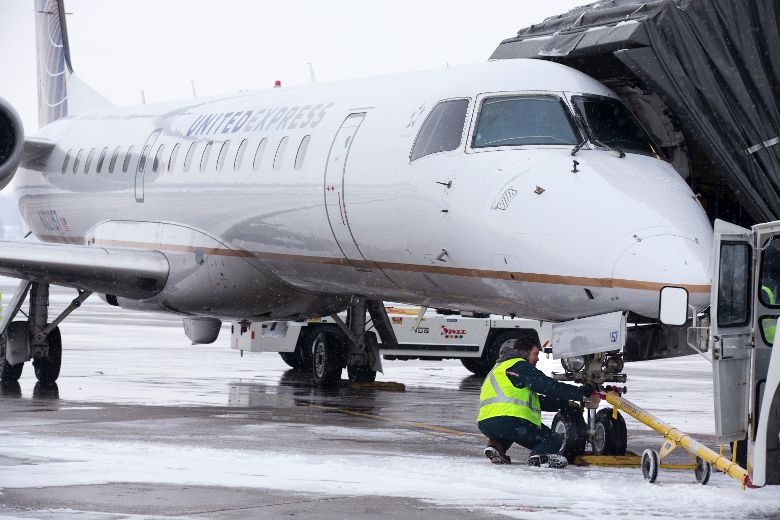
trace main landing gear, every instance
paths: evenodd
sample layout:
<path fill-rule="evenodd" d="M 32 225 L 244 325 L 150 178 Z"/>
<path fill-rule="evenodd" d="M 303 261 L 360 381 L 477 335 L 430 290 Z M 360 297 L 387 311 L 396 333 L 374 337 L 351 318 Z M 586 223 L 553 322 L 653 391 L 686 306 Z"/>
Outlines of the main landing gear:
<path fill-rule="evenodd" d="M 62 341 L 58 325 L 92 294 L 86 291 L 78 291 L 78 297 L 52 322 L 48 322 L 49 286 L 45 283 L 24 281 L 18 287 L 0 324 L 0 378 L 4 384 L 15 383 L 21 377 L 25 362 L 31 360 L 37 380 L 44 385 L 55 383 L 59 376 L 62 357 Z M 29 313 L 25 314 L 21 309 L 29 292 Z M 27 320 L 13 321 L 20 312 Z"/>
<path fill-rule="evenodd" d="M 627 446 L 627 431 L 625 421 L 619 411 L 608 408 L 597 410 L 598 403 L 593 407 L 583 407 L 572 402 L 568 407 L 558 412 L 553 419 L 552 430 L 564 436 L 564 443 L 561 452 L 572 461 L 578 456 L 586 453 L 586 444 L 590 444 L 593 455 L 625 455 Z M 606 382 L 626 382 L 626 375 L 620 373 L 623 368 L 622 355 L 618 352 L 608 352 L 561 360 L 565 373 L 552 375 L 559 380 L 574 381 L 580 383 L 589 382 L 600 385 Z"/>
<path fill-rule="evenodd" d="M 330 316 L 337 324 L 309 326 L 302 332 L 294 352 L 282 353 L 282 359 L 291 367 L 305 370 L 311 368 L 313 385 L 319 387 L 328 387 L 336 385 L 341 379 L 343 368 L 347 369 L 349 380 L 355 383 L 367 383 L 374 382 L 378 371 L 382 370 L 377 333 L 381 337 L 383 343 L 390 344 L 397 342 L 389 319 L 382 302 L 355 297 L 347 312 L 346 321 L 336 315 Z M 370 317 L 370 327 L 366 319 L 367 313 Z"/>

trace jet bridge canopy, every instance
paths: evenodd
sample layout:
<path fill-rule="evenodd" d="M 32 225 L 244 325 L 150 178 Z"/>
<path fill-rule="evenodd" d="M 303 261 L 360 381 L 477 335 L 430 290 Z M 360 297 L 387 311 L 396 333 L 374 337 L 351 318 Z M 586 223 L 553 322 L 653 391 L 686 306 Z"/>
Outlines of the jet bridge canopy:
<path fill-rule="evenodd" d="M 587 5 L 520 30 L 516 36 L 502 41 L 490 59 L 535 58 L 556 61 L 576 68 L 598 79 L 617 91 L 665 150 L 675 166 L 702 197 L 702 201 L 710 216 L 745 224 L 780 219 L 780 4 L 774 0 L 607 0 Z"/>

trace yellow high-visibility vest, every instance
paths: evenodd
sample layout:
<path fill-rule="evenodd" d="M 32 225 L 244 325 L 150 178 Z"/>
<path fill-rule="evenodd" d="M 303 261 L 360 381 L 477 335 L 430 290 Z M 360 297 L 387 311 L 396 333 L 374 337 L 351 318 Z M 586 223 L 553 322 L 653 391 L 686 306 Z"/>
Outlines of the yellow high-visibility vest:
<path fill-rule="evenodd" d="M 506 374 L 506 370 L 519 361 L 527 361 L 521 358 L 514 358 L 505 361 L 494 367 L 486 378 L 482 386 L 480 396 L 480 409 L 478 417 L 478 421 L 501 416 L 518 417 L 529 421 L 537 426 L 541 426 L 542 422 L 539 396 L 528 387 L 518 388 L 513 385 Z"/>

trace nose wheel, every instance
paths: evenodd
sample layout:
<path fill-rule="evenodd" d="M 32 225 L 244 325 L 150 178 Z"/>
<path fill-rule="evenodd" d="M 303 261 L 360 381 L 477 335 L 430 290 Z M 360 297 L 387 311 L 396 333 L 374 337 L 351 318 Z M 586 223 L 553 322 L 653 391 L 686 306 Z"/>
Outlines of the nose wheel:
<path fill-rule="evenodd" d="M 627 446 L 627 430 L 625 422 L 621 414 L 617 413 L 615 417 L 612 409 L 605 408 L 597 411 L 594 416 L 592 434 L 590 437 L 590 442 L 594 455 L 625 455 Z"/>

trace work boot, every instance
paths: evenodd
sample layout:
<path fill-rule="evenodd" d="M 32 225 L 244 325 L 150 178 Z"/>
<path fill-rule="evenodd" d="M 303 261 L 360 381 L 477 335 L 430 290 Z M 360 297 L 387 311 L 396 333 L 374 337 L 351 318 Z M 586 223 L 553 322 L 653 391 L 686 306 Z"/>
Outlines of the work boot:
<path fill-rule="evenodd" d="M 504 449 L 499 442 L 490 439 L 484 451 L 485 456 L 490 459 L 493 464 L 510 464 L 511 460 L 509 456 L 505 455 Z"/>
<path fill-rule="evenodd" d="M 529 466 L 535 467 L 539 467 L 544 464 L 547 464 L 549 459 L 547 454 L 541 453 L 540 454 L 532 455 L 529 457 L 527 462 Z"/>
<path fill-rule="evenodd" d="M 557 454 L 549 454 L 548 457 L 548 467 L 555 469 L 562 469 L 566 468 L 568 464 L 568 460 L 563 455 Z"/>

